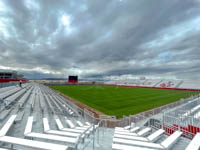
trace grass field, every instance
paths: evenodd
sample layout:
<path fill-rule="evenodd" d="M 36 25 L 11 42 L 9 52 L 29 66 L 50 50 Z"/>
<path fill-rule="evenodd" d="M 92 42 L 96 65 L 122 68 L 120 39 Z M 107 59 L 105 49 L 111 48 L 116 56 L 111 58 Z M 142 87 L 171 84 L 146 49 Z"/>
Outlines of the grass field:
<path fill-rule="evenodd" d="M 50 86 L 50 87 L 59 91 L 66 95 L 67 95 L 87 105 L 108 115 L 114 115 L 118 117 L 119 118 L 125 115 L 135 114 L 141 112 L 155 108 L 166 104 L 174 102 L 183 98 L 189 97 L 192 94 L 196 94 L 196 92 L 187 91 L 171 90 L 155 89 L 145 88 L 123 87 L 110 86 L 90 85 L 59 85 L 57 86 Z"/>

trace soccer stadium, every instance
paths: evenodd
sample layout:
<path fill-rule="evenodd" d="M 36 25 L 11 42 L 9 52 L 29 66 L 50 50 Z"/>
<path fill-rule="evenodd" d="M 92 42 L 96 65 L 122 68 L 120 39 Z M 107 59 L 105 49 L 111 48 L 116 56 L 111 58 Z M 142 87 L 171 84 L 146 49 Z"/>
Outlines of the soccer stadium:
<path fill-rule="evenodd" d="M 200 0 L 194 0 L 105 0 L 0 0 L 0 150 L 200 150 L 200 53 L 199 49 L 200 21 Z"/>
<path fill-rule="evenodd" d="M 23 83 L 21 87 L 16 82 L 4 84 L 5 87 L 0 88 L 1 108 L 0 121 L 1 119 L 1 136 L 0 140 L 2 149 L 89 149 L 108 149 L 124 150 L 133 149 L 145 150 L 158 149 L 171 149 L 175 150 L 184 149 L 199 149 L 200 115 L 200 104 L 199 85 L 196 81 L 156 80 L 148 80 L 120 81 L 99 82 L 94 84 L 93 82 L 71 82 L 66 80 L 62 82 L 55 82 L 48 81 L 44 84 L 31 81 Z M 173 85 L 171 86 L 163 87 L 163 83 Z"/>

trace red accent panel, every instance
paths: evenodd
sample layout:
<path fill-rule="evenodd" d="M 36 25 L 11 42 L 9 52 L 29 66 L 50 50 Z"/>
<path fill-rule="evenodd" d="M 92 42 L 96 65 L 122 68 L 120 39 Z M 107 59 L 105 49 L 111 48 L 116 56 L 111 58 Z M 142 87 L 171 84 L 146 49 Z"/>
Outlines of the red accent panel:
<path fill-rule="evenodd" d="M 21 80 L 23 82 L 27 82 L 27 80 L 25 79 L 0 79 L 0 83 L 11 82 L 19 82 Z"/>
<path fill-rule="evenodd" d="M 197 132 L 200 132 L 200 128 L 197 128 Z"/>
<path fill-rule="evenodd" d="M 69 83 L 78 83 L 78 81 L 76 80 L 68 80 Z"/>

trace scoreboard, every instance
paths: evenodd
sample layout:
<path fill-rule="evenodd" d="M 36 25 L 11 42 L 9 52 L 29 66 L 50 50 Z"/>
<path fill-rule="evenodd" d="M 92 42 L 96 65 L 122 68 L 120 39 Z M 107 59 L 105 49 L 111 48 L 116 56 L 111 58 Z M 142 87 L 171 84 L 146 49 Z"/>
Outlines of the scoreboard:
<path fill-rule="evenodd" d="M 68 76 L 68 82 L 71 83 L 77 83 L 78 81 L 78 76 Z"/>

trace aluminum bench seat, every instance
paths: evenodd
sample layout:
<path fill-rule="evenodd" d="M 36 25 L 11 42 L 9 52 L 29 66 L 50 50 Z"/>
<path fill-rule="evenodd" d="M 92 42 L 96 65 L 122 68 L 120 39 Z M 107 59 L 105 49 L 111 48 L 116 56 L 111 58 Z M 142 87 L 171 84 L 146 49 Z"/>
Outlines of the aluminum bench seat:
<path fill-rule="evenodd" d="M 72 122 L 71 120 L 67 119 L 66 120 L 66 121 L 70 128 L 75 128 L 75 126 Z"/>
<path fill-rule="evenodd" d="M 75 113 L 70 109 L 68 109 L 70 115 L 73 115 Z"/>
<path fill-rule="evenodd" d="M 41 108 L 43 112 L 46 107 L 44 98 L 41 92 L 39 95 L 40 105 Z"/>
<path fill-rule="evenodd" d="M 24 94 L 26 90 L 24 89 L 23 89 L 18 92 L 8 97 L 4 100 L 4 102 L 6 105 L 7 106 L 11 104 L 13 102 L 23 94 Z"/>
<path fill-rule="evenodd" d="M 26 137 L 33 137 L 38 138 L 52 140 L 57 141 L 68 142 L 66 143 L 76 144 L 78 139 L 76 138 L 65 137 L 61 136 L 53 135 L 38 133 L 32 132 L 33 117 L 31 117 L 33 116 L 29 117 L 27 123 L 24 134 Z"/>
<path fill-rule="evenodd" d="M 151 128 L 147 127 L 143 129 L 136 134 L 139 136 L 144 136 L 148 134 L 151 130 Z"/>
<path fill-rule="evenodd" d="M 63 105 L 63 104 L 59 99 L 57 96 L 53 95 L 52 98 L 53 96 L 55 101 L 57 104 L 57 108 L 58 106 L 61 111 L 62 109 L 62 112 L 65 111 L 63 112 L 68 113 L 66 109 Z"/>
<path fill-rule="evenodd" d="M 82 122 L 78 121 L 77 122 L 78 126 L 82 127 L 83 126 L 84 126 Z"/>
<path fill-rule="evenodd" d="M 34 108 L 35 102 L 36 97 L 37 99 L 36 95 L 35 90 L 31 95 L 30 100 L 31 110 L 35 109 Z"/>
<path fill-rule="evenodd" d="M 112 144 L 112 149 L 115 150 L 155 150 L 155 149 L 140 147 L 133 146 L 118 144 Z"/>
<path fill-rule="evenodd" d="M 60 118 L 59 120 L 57 116 L 56 119 L 55 118 L 56 122 L 57 125 L 59 130 L 70 132 L 79 133 L 84 133 L 85 132 L 85 133 L 85 134 L 89 135 L 93 130 L 93 127 L 89 126 L 80 127 L 76 127 L 72 129 L 70 128 L 64 128 L 63 124 L 61 123 Z M 89 127 L 90 128 L 89 131 L 88 129 Z M 86 132 L 84 131 L 87 130 L 88 130 L 88 131 L 86 131 Z M 96 125 L 95 128 L 96 130 Z"/>
<path fill-rule="evenodd" d="M 50 134 L 60 135 L 65 136 L 77 138 L 77 137 L 81 135 L 79 134 L 70 132 L 62 131 L 52 130 L 48 130 L 50 131 L 44 131 L 45 133 Z M 81 137 L 84 138 L 84 137 L 85 136 Z"/>
<path fill-rule="evenodd" d="M 140 128 L 141 127 L 136 127 L 132 128 L 129 130 L 119 127 L 116 127 L 115 129 L 116 131 L 129 132 L 135 132 L 139 130 Z"/>
<path fill-rule="evenodd" d="M 12 115 L 4 125 L 1 129 L 0 132 L 0 137 L 5 136 L 8 131 L 14 122 L 16 117 L 18 116 L 16 115 Z"/>
<path fill-rule="evenodd" d="M 115 127 L 115 129 L 123 130 L 127 130 L 131 129 L 131 126 L 129 124 L 128 126 L 122 127 Z"/>
<path fill-rule="evenodd" d="M 53 130 L 51 130 L 49 126 L 48 119 L 47 118 L 43 118 L 43 120 L 44 132 L 50 134 L 54 134 L 66 136 L 72 137 L 76 137 L 80 136 L 80 133 L 75 133 L 63 131 Z"/>
<path fill-rule="evenodd" d="M 68 103 L 67 105 L 66 102 L 63 100 L 64 99 L 59 96 L 55 96 L 57 97 L 55 98 L 58 103 L 63 107 L 64 107 L 67 112 L 69 115 L 73 115 L 75 113 L 68 107 Z"/>
<path fill-rule="evenodd" d="M 139 136 L 135 133 L 126 132 L 120 131 L 116 131 L 113 133 L 118 134 L 124 135 L 135 136 Z"/>
<path fill-rule="evenodd" d="M 54 109 L 52 108 L 54 108 L 51 103 L 48 96 L 46 95 L 44 95 L 44 96 L 49 107 L 52 113 L 54 113 Z M 46 107 L 46 106 L 45 105 L 45 107 Z"/>
<path fill-rule="evenodd" d="M 90 130 L 88 131 L 93 131 L 93 127 L 93 125 L 90 125 L 90 126 L 76 127 L 73 129 L 81 130 L 85 130 L 89 128 L 90 128 Z M 96 130 L 98 127 L 98 125 L 94 125 L 94 130 Z M 92 128 L 89 127 L 91 127 L 92 126 Z"/>
<path fill-rule="evenodd" d="M 0 137 L 0 141 L 3 142 L 13 144 L 20 145 L 28 147 L 41 149 L 48 150 L 67 150 L 68 148 L 68 146 L 61 145 L 59 144 L 55 144 L 44 142 L 31 140 L 18 138 L 14 137 L 4 136 L 2 137 Z"/>
<path fill-rule="evenodd" d="M 130 145 L 141 147 L 144 147 L 156 149 L 164 149 L 164 147 L 162 145 L 155 143 L 146 142 L 142 141 L 137 141 L 124 139 L 116 138 L 114 136 L 113 141 L 113 143 L 117 143 Z"/>
<path fill-rule="evenodd" d="M 200 133 L 199 134 L 198 132 L 189 144 L 185 150 L 199 150 L 200 148 Z"/>
<path fill-rule="evenodd" d="M 115 133 L 120 134 L 128 135 L 139 136 L 146 136 L 151 130 L 151 128 L 147 127 L 143 129 L 136 133 L 129 132 L 128 130 L 123 131 L 125 130 L 115 130 Z M 134 129 L 136 130 L 139 128 Z"/>
<path fill-rule="evenodd" d="M 27 101 L 30 94 L 31 94 L 31 90 L 33 89 L 29 89 L 22 97 L 22 99 L 21 97 L 19 101 L 18 104 L 19 102 L 19 107 L 22 108 L 23 107 L 25 102 Z"/>
<path fill-rule="evenodd" d="M 50 99 L 52 103 L 57 107 L 55 108 L 54 106 L 55 110 L 56 111 L 63 112 L 63 110 L 59 105 L 57 102 L 56 98 L 53 97 L 55 96 L 50 96 Z"/>
<path fill-rule="evenodd" d="M 49 143 L 37 141 L 30 140 L 18 138 L 15 137 L 5 136 L 8 131 L 14 122 L 16 117 L 16 115 L 12 115 L 4 125 L 0 131 L 0 142 L 3 142 L 11 144 L 21 145 L 23 146 L 35 148 L 47 150 L 65 150 L 69 147 L 62 145 Z"/>
<path fill-rule="evenodd" d="M 57 124 L 59 130 L 70 132 L 78 133 L 82 133 L 85 131 L 83 130 L 74 129 L 68 128 L 64 128 L 64 127 L 61 122 L 60 119 L 54 119 L 56 120 L 56 124 Z"/>
<path fill-rule="evenodd" d="M 59 141 L 68 143 L 73 144 L 77 144 L 78 139 L 76 138 L 67 137 L 54 135 L 46 134 L 32 132 L 25 135 L 27 137 L 32 137 L 36 138 L 45 139 L 56 141 Z"/>
<path fill-rule="evenodd" d="M 131 129 L 130 128 L 130 132 L 135 132 L 139 130 L 141 128 L 139 127 L 135 127 Z"/>
<path fill-rule="evenodd" d="M 140 141 L 144 141 L 148 142 L 149 140 L 147 138 L 143 137 L 135 136 L 126 135 L 116 134 L 115 132 L 114 137 L 117 138 L 126 139 Z"/>
<path fill-rule="evenodd" d="M 173 146 L 174 142 L 175 144 L 176 142 L 182 134 L 182 132 L 178 131 L 175 132 L 164 140 L 161 144 L 165 149 L 169 149 Z"/>
<path fill-rule="evenodd" d="M 90 126 L 91 124 L 89 122 L 85 122 L 86 125 Z"/>
<path fill-rule="evenodd" d="M 136 136 L 124 135 L 115 133 L 114 136 L 114 137 L 118 138 L 127 139 L 133 140 L 144 141 L 149 142 L 147 141 L 152 142 L 153 142 L 157 140 L 161 134 L 163 134 L 165 131 L 162 129 L 160 129 L 151 134 L 147 137 Z"/>
<path fill-rule="evenodd" d="M 0 99 L 4 99 L 9 96 L 15 93 L 21 89 L 22 88 L 16 87 L 18 88 L 15 88 L 6 92 L 0 94 Z"/>
<path fill-rule="evenodd" d="M 160 136 L 161 135 L 166 131 L 162 129 L 160 129 L 156 131 L 148 136 L 147 138 L 149 141 L 153 141 L 153 142 L 157 140 Z"/>
<path fill-rule="evenodd" d="M 0 150 L 10 150 L 5 148 L 4 148 L 0 148 Z"/>
<path fill-rule="evenodd" d="M 120 127 L 116 127 L 115 130 L 116 131 L 129 132 L 131 131 L 129 130 L 125 130 L 125 129 Z"/>
<path fill-rule="evenodd" d="M 6 92 L 15 88 L 17 87 L 15 86 L 10 86 L 8 87 L 0 88 L 0 94 Z"/>

